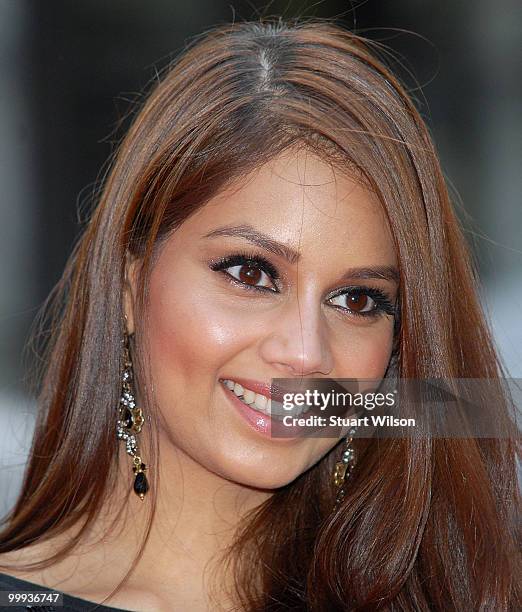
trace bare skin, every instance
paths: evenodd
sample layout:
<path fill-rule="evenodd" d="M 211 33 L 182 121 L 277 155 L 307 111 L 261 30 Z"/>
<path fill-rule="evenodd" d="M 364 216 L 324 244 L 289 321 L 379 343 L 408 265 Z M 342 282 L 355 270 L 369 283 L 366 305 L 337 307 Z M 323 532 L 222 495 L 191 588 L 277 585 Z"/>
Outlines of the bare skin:
<path fill-rule="evenodd" d="M 355 315 L 346 296 L 331 297 L 340 288 L 366 285 L 381 290 L 394 304 L 398 287 L 393 279 L 375 278 L 360 280 L 345 274 L 361 268 L 397 267 L 397 261 L 386 219 L 376 196 L 309 152 L 290 150 L 254 172 L 247 180 L 217 196 L 182 225 L 165 243 L 151 276 L 147 340 L 152 369 L 154 393 L 161 411 L 160 449 L 161 466 L 157 513 L 146 551 L 127 585 L 104 604 L 131 610 L 191 610 L 195 612 L 230 608 L 231 576 L 221 576 L 222 589 L 210 600 L 209 576 L 204 570 L 232 539 L 239 519 L 319 460 L 338 442 L 330 438 L 272 439 L 251 427 L 227 398 L 220 379 L 240 377 L 270 384 L 271 377 L 318 377 L 382 378 L 390 359 L 393 336 L 393 316 L 380 311 L 376 316 Z M 6 572 L 99 603 L 105 598 L 125 573 L 137 550 L 146 503 L 132 494 L 127 511 L 121 515 L 122 530 L 97 542 L 108 520 L 112 518 L 131 483 L 131 460 L 122 453 L 120 486 L 78 553 L 42 572 Z M 215 271 L 210 265 L 239 251 L 264 257 L 278 270 L 276 280 L 264 271 L 255 276 L 265 291 L 240 286 L 241 265 Z M 293 263 L 244 237 L 224 235 L 223 228 L 248 226 L 299 253 L 299 261 Z M 35 560 L 61 543 L 65 536 L 0 557 L 0 562 Z M 129 331 L 134 331 L 135 262 L 129 265 L 126 307 Z M 372 310 L 371 297 L 364 308 Z"/>

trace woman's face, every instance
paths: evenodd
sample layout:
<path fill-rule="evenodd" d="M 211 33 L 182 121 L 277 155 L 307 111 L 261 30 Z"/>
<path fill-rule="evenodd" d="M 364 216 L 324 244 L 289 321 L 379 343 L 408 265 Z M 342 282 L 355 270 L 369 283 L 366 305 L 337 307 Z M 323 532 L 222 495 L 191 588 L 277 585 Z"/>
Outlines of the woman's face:
<path fill-rule="evenodd" d="M 396 301 L 397 285 L 393 277 L 381 278 L 377 272 L 396 269 L 397 262 L 389 229 L 377 197 L 309 152 L 289 150 L 248 176 L 248 180 L 223 192 L 194 214 L 164 244 L 151 274 L 146 334 L 152 370 L 152 387 L 163 418 L 161 445 L 172 445 L 202 467 L 233 482 L 269 489 L 287 484 L 324 456 L 338 441 L 332 438 L 302 437 L 290 439 L 272 438 L 263 398 L 248 407 L 222 381 L 229 379 L 254 392 L 274 378 L 382 378 L 390 359 L 393 336 L 393 315 L 389 313 Z"/>

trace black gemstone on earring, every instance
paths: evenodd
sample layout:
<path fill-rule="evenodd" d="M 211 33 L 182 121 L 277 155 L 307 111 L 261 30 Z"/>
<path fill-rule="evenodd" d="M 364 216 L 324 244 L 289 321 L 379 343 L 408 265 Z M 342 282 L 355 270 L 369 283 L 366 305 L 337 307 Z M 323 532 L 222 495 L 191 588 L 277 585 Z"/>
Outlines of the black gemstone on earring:
<path fill-rule="evenodd" d="M 123 423 L 124 427 L 129 428 L 132 426 L 132 416 L 131 412 L 127 407 L 124 412 L 124 418 Z"/>
<path fill-rule="evenodd" d="M 140 471 L 136 475 L 134 483 L 134 490 L 138 496 L 139 496 L 143 499 L 144 495 L 148 492 L 149 486 L 145 473 Z"/>
<path fill-rule="evenodd" d="M 133 465 L 132 469 L 135 475 L 133 489 L 142 501 L 149 489 L 149 484 L 144 472 L 147 468 L 146 464 L 141 461 L 136 434 L 140 433 L 144 420 L 141 408 L 136 407 L 132 382 L 134 378 L 132 368 L 132 362 L 129 347 L 129 336 L 125 332 L 123 341 L 124 351 L 124 362 L 125 368 L 122 374 L 122 387 L 119 408 L 117 426 L 116 430 L 117 438 L 126 442 L 125 447 L 126 452 L 133 457 Z"/>

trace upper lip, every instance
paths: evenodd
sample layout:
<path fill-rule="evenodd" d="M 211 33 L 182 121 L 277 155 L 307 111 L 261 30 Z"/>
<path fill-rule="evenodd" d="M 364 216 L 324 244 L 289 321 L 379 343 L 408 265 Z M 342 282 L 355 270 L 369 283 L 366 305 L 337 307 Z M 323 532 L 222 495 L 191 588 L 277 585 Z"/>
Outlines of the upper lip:
<path fill-rule="evenodd" d="M 224 377 L 220 380 L 231 380 L 239 384 L 243 387 L 265 396 L 266 398 L 282 403 L 286 393 L 294 393 L 296 389 L 290 390 L 291 389 L 286 390 L 280 385 L 274 384 L 268 384 L 244 378 L 232 377 Z"/>

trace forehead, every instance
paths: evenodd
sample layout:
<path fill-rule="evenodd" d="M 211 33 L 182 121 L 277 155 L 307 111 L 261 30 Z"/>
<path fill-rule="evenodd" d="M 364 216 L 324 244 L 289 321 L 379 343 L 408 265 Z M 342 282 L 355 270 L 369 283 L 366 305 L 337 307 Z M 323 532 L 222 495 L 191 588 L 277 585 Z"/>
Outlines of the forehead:
<path fill-rule="evenodd" d="M 248 224 L 299 251 L 306 257 L 307 253 L 315 254 L 319 251 L 354 255 L 363 253 L 375 263 L 395 261 L 395 253 L 387 219 L 377 196 L 350 175 L 337 169 L 310 151 L 291 149 L 274 158 L 227 188 L 212 199 L 184 224 L 187 232 L 195 239 L 220 226 Z"/>

